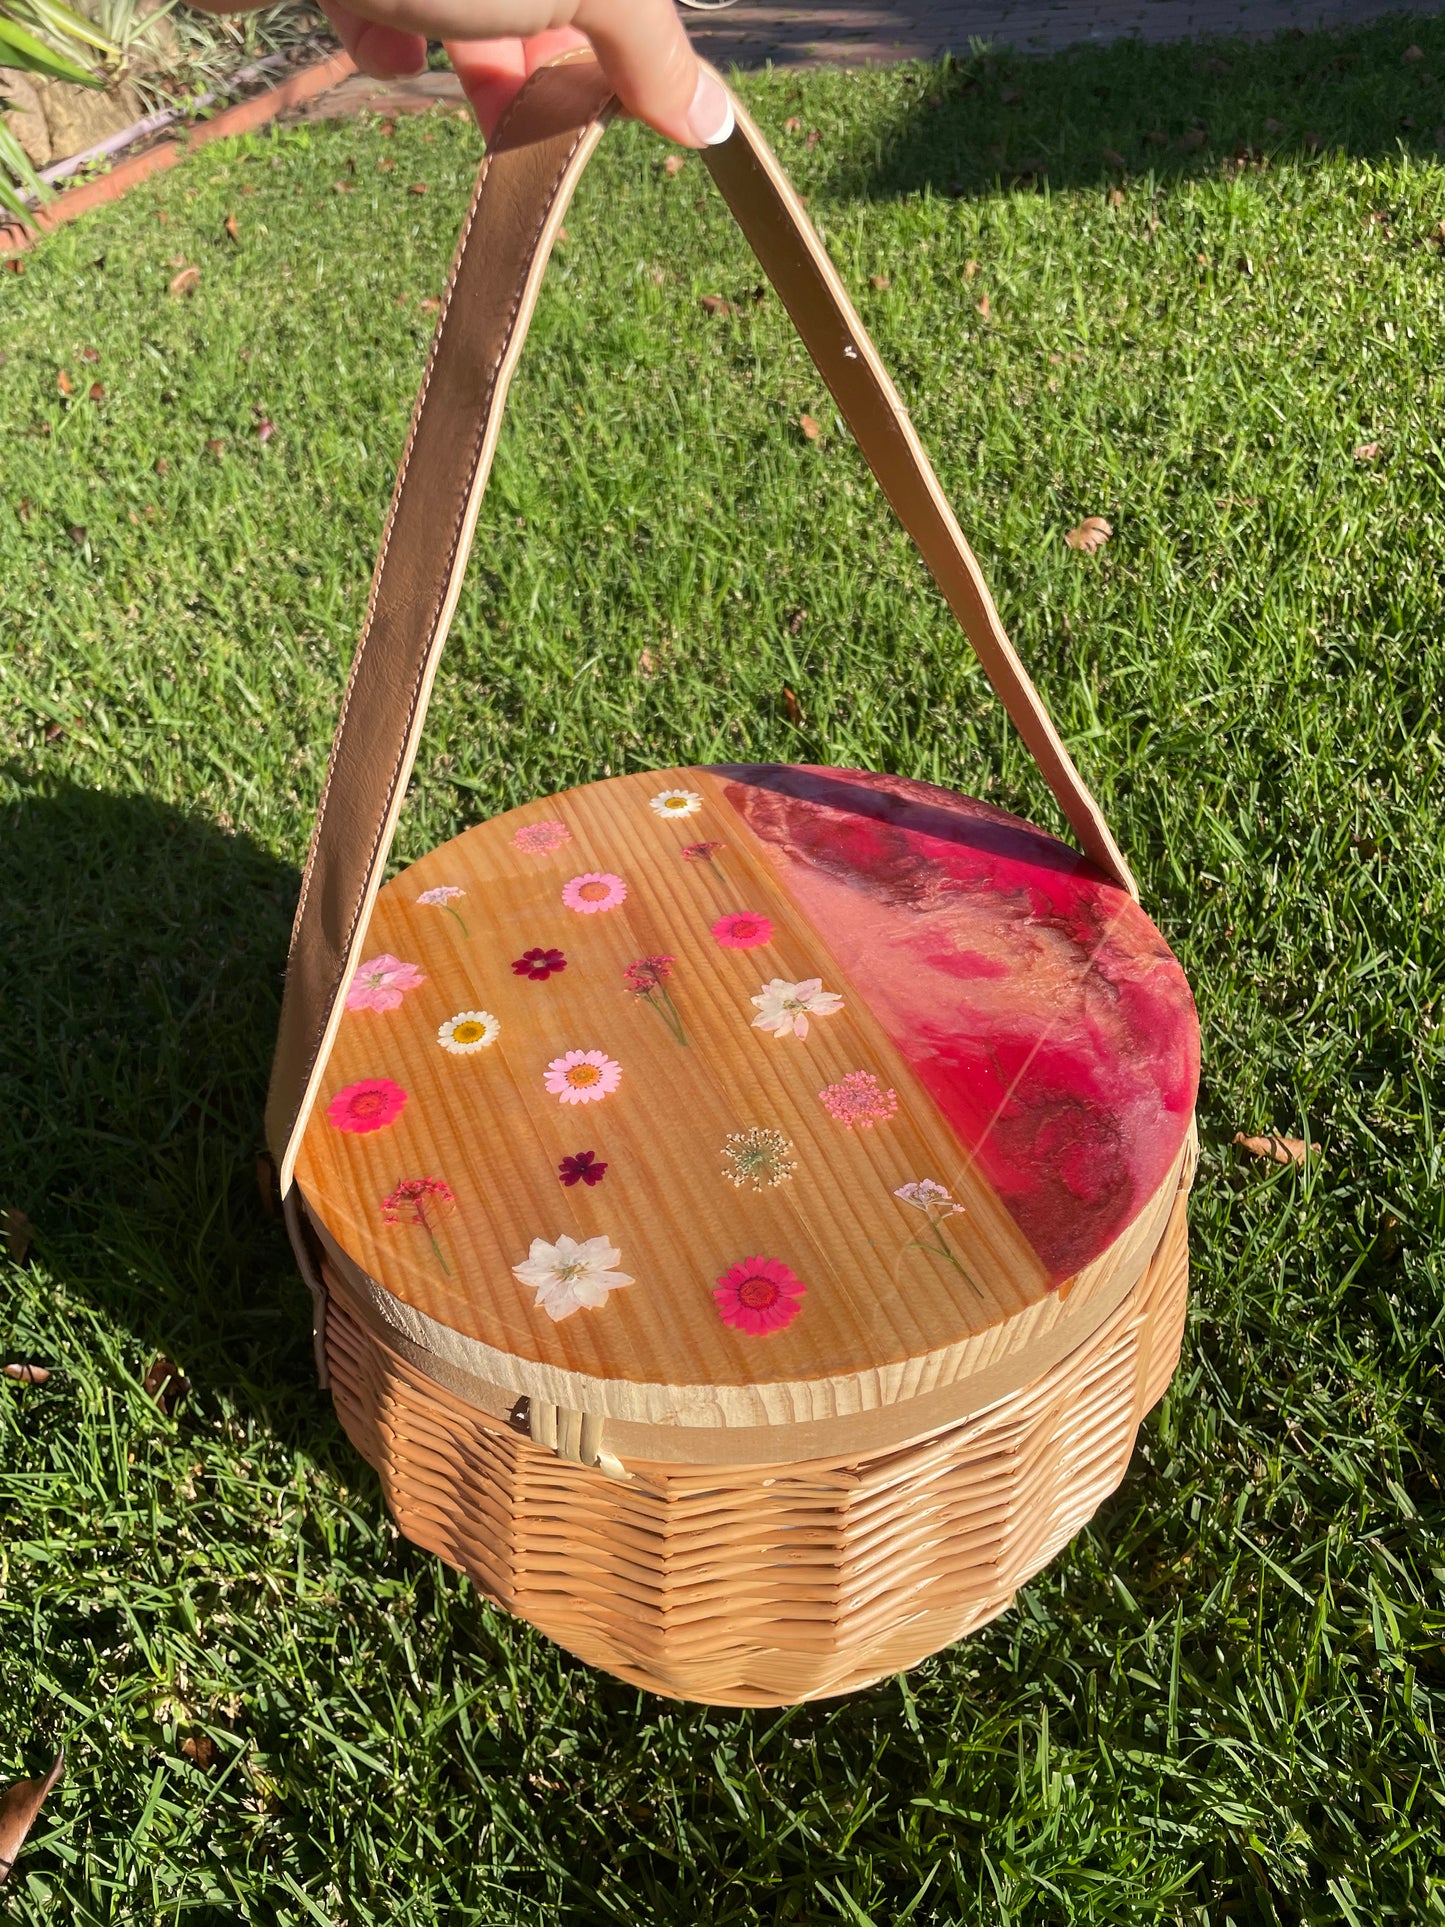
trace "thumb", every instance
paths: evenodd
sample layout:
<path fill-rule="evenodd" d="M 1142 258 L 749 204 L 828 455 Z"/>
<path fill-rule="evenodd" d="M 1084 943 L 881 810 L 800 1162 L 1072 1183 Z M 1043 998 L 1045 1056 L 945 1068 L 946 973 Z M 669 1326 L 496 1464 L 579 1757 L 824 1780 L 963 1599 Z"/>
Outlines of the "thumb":
<path fill-rule="evenodd" d="M 720 82 L 700 68 L 672 0 L 580 0 L 573 23 L 586 34 L 607 77 L 627 111 L 678 143 L 694 148 L 722 143 L 734 129 L 732 104 Z"/>

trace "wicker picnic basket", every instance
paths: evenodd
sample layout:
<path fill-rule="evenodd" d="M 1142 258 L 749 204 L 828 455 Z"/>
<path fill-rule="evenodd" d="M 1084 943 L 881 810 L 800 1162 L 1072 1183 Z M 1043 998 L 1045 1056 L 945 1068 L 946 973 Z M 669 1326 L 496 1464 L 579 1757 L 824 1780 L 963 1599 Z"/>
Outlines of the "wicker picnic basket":
<path fill-rule="evenodd" d="M 349 1436 L 379 1474 L 400 1528 L 578 1656 L 660 1694 L 735 1705 L 795 1702 L 872 1683 L 984 1624 L 1067 1542 L 1124 1474 L 1139 1423 L 1173 1373 L 1184 1317 L 1199 1034 L 1184 974 L 1139 904 L 1129 871 L 1002 631 L 981 577 L 894 391 L 797 199 L 745 113 L 706 162 L 1067 818 L 1083 854 L 1004 812 L 928 784 L 869 772 L 746 764 L 623 775 L 524 806 L 450 841 L 379 887 L 439 656 L 459 590 L 508 388 L 553 238 L 612 107 L 595 64 L 573 58 L 533 77 L 491 143 L 459 247 L 405 453 L 323 792 L 294 932 L 268 1116 L 294 1246 L 317 1301 L 318 1358 Z"/>

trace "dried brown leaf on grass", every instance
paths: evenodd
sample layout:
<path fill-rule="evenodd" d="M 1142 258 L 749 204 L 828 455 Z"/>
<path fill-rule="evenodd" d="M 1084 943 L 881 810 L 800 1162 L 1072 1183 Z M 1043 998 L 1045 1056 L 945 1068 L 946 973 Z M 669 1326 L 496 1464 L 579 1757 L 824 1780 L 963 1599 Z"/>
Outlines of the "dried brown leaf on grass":
<path fill-rule="evenodd" d="M 73 383 L 68 371 L 63 368 L 59 371 L 57 378 L 57 387 L 62 394 L 68 396 L 73 392 Z"/>
<path fill-rule="evenodd" d="M 33 1243 L 34 1229 L 27 1215 L 17 1207 L 9 1207 L 0 1212 L 0 1226 L 7 1254 L 17 1265 L 23 1265 L 27 1262 Z"/>
<path fill-rule="evenodd" d="M 208 1771 L 213 1762 L 216 1752 L 215 1744 L 208 1735 L 199 1734 L 187 1737 L 181 1744 L 180 1752 L 202 1771 Z"/>
<path fill-rule="evenodd" d="M 0 1796 L 0 1884 L 6 1880 L 23 1845 L 41 1810 L 44 1801 L 62 1775 L 65 1753 L 60 1749 L 47 1776 L 40 1780 L 23 1780 L 12 1785 Z"/>
<path fill-rule="evenodd" d="M 809 441 L 815 441 L 821 433 L 820 424 L 809 414 L 805 412 L 798 417 L 798 425 L 804 437 Z"/>
<path fill-rule="evenodd" d="M 224 223 L 224 231 L 233 242 L 239 240 L 239 226 L 237 218 L 234 212 L 229 212 Z"/>
<path fill-rule="evenodd" d="M 781 693 L 782 705 L 786 716 L 789 722 L 795 725 L 800 724 L 802 717 L 801 707 L 795 693 L 789 686 L 783 686 Z"/>
<path fill-rule="evenodd" d="M 986 321 L 991 318 L 991 305 L 990 298 L 986 292 L 976 304 L 980 316 Z"/>
<path fill-rule="evenodd" d="M 51 1375 L 48 1368 L 36 1364 L 12 1362 L 3 1367 L 3 1375 L 22 1383 L 44 1385 Z"/>
<path fill-rule="evenodd" d="M 1066 532 L 1064 539 L 1068 546 L 1080 552 L 1091 554 L 1103 547 L 1112 537 L 1113 531 L 1111 524 L 1102 516 L 1091 516 L 1084 519 L 1080 524 Z"/>
<path fill-rule="evenodd" d="M 165 1414 L 170 1415 L 191 1387 L 173 1360 L 159 1355 L 151 1365 L 143 1382 L 143 1388 Z"/>
<path fill-rule="evenodd" d="M 1253 1136 L 1237 1131 L 1232 1142 L 1256 1157 L 1265 1158 L 1280 1164 L 1304 1165 L 1308 1148 L 1305 1141 L 1298 1138 L 1276 1134 L 1265 1136 Z"/>
<path fill-rule="evenodd" d="M 1380 443 L 1376 440 L 1355 445 L 1353 452 L 1354 459 L 1359 463 L 1366 464 L 1375 461 L 1380 452 Z"/>
<path fill-rule="evenodd" d="M 106 391 L 103 383 L 96 381 L 90 385 L 88 392 L 88 399 L 93 403 L 98 403 L 105 398 Z"/>
<path fill-rule="evenodd" d="M 885 291 L 891 287 L 891 279 L 888 275 L 879 273 L 870 276 L 870 284 L 875 291 Z"/>
<path fill-rule="evenodd" d="M 678 153 L 672 153 L 667 156 L 663 165 L 665 175 L 670 178 L 676 177 L 686 164 L 686 156 Z"/>
<path fill-rule="evenodd" d="M 1407 62 L 1415 62 L 1425 59 L 1424 51 L 1417 43 L 1413 43 L 1406 48 L 1401 59 Z"/>
<path fill-rule="evenodd" d="M 183 297 L 193 294 L 198 287 L 201 277 L 200 269 L 192 264 L 181 268 L 172 278 L 168 284 L 168 293 L 173 297 Z"/>
<path fill-rule="evenodd" d="M 1106 147 L 1101 150 L 1101 156 L 1106 165 L 1117 170 L 1123 170 L 1127 165 L 1125 156 L 1117 150 Z"/>
<path fill-rule="evenodd" d="M 724 297 L 714 294 L 700 296 L 700 305 L 709 316 L 725 318 L 730 317 L 734 312 L 733 304 Z"/>

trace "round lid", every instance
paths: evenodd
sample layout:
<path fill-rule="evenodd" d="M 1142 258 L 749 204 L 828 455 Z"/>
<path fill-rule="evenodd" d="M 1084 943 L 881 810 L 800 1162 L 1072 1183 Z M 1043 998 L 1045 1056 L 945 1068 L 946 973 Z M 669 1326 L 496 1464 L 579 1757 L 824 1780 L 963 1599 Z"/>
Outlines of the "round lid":
<path fill-rule="evenodd" d="M 1142 909 L 1076 852 L 1004 812 L 915 780 L 808 766 L 728 766 L 619 777 L 518 809 L 445 843 L 383 888 L 296 1171 L 308 1207 L 423 1341 L 494 1382 L 588 1409 L 665 1423 L 748 1424 L 869 1408 L 948 1383 L 1037 1331 L 1081 1278 L 1096 1282 L 1172 1190 L 1190 1131 L 1200 1061 L 1194 1006 L 1181 968 Z"/>

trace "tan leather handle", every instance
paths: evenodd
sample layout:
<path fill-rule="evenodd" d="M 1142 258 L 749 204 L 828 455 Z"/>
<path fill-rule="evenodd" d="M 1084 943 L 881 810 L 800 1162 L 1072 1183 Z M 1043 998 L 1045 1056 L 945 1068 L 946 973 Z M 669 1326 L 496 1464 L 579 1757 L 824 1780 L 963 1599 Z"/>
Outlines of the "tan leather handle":
<path fill-rule="evenodd" d="M 285 1194 L 337 1029 L 412 768 L 432 684 L 459 592 L 510 383 L 556 234 L 581 173 L 614 110 L 608 87 L 594 61 L 572 56 L 532 76 L 492 136 L 464 227 L 396 482 L 365 619 L 338 723 L 296 914 L 267 1112 L 267 1132 Z M 890 502 L 918 547 L 1086 853 L 1136 897 L 1132 875 L 1002 629 L 979 568 L 939 488 L 909 419 L 806 215 L 755 125 L 735 101 L 736 130 L 725 144 L 704 154 L 714 177 L 795 323 Z"/>

